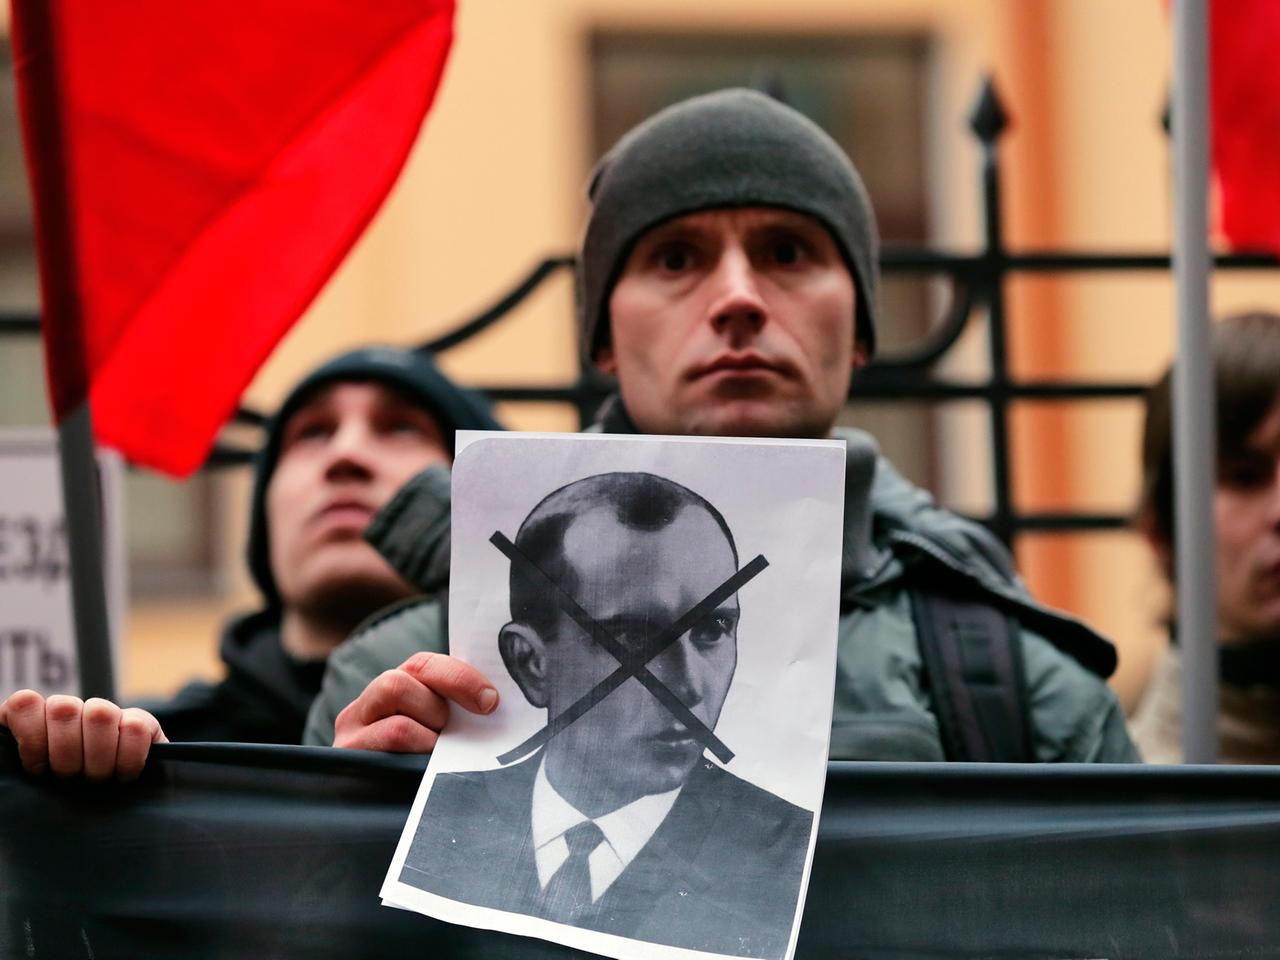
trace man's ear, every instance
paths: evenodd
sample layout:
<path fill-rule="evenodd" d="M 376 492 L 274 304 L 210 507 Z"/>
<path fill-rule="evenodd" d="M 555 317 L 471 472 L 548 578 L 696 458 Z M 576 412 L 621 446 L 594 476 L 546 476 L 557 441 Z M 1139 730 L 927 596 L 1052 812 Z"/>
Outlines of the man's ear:
<path fill-rule="evenodd" d="M 505 666 L 530 704 L 538 708 L 547 707 L 546 682 L 547 663 L 544 640 L 525 623 L 509 622 L 501 630 L 499 636 L 499 650 Z"/>
<path fill-rule="evenodd" d="M 616 376 L 617 372 L 617 362 L 611 344 L 601 346 L 597 350 L 594 360 L 595 365 L 601 373 L 611 376 Z"/>

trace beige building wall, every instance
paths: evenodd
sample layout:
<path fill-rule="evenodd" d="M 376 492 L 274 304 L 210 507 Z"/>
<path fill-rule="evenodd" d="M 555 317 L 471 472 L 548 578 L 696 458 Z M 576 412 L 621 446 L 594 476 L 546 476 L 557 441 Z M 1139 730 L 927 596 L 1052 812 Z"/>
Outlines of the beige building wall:
<path fill-rule="evenodd" d="M 318 300 L 280 346 L 249 389 L 248 403 L 268 410 L 306 369 L 333 352 L 371 340 L 416 343 L 485 307 L 545 254 L 573 249 L 585 209 L 584 184 L 592 159 L 588 154 L 588 40 L 597 27 L 807 33 L 835 30 L 922 31 L 937 38 L 936 121 L 957 132 L 983 65 L 992 60 L 994 2 L 848 2 L 844 0 L 801 0 L 783 5 L 757 0 L 704 0 L 697 4 L 659 0 L 466 0 L 459 4 L 455 47 L 435 106 L 401 179 L 378 217 Z M 189 673 L 217 674 L 212 642 L 222 616 L 254 602 L 241 560 L 247 479 L 233 476 L 225 481 L 233 507 L 220 549 L 227 561 L 228 593 L 212 601 L 173 600 L 134 604 L 124 682 L 128 690 L 160 690 Z M 445 356 L 444 369 L 462 382 L 563 381 L 575 373 L 571 285 L 563 278 L 528 304 L 514 320 Z M 974 235 L 973 158 L 958 134 L 940 140 L 934 167 L 942 176 L 934 205 L 945 236 Z M 500 410 L 511 427 L 572 430 L 576 421 L 566 410 Z"/>
<path fill-rule="evenodd" d="M 1168 35 L 1161 4 L 1069 0 L 653 0 L 464 0 L 459 5 L 456 46 L 436 106 L 393 195 L 347 262 L 255 380 L 248 399 L 269 409 L 302 371 L 339 349 L 369 340 L 416 343 L 485 307 L 544 255 L 573 248 L 581 221 L 588 157 L 588 39 L 595 28 L 782 33 L 917 32 L 931 37 L 930 212 L 938 245 L 969 250 L 980 240 L 977 154 L 964 123 L 982 73 L 994 71 L 1014 122 L 1005 139 L 1006 237 L 1015 248 L 1166 249 L 1170 239 L 1169 174 L 1158 118 L 1168 84 Z M 1101 376 L 1147 380 L 1168 360 L 1172 347 L 1172 287 L 1167 277 L 1128 275 L 1017 280 L 1010 288 L 1011 338 L 1016 369 L 1021 376 Z M 1016 495 L 1022 507 L 1124 510 L 1137 490 L 1137 406 L 1120 404 L 1075 411 L 1027 407 L 1014 417 Z M 1121 643 L 1123 664 L 1116 688 L 1132 703 L 1149 663 L 1159 590 L 1142 545 L 1132 535 L 1029 539 L 1018 554 L 1035 592 L 1091 619 Z M 133 610 L 126 687 L 159 690 L 191 672 L 216 672 L 211 639 L 222 614 L 253 602 L 240 562 L 246 481 L 228 478 L 232 505 L 221 542 L 230 587 L 217 600 L 140 604 Z M 517 319 L 444 357 L 444 367 L 463 382 L 564 381 L 575 373 L 570 286 L 564 277 L 521 309 Z M 979 509 L 988 502 L 982 419 L 971 412 L 949 416 L 942 441 L 943 500 Z M 1217 282 L 1215 304 L 1280 303 L 1276 282 Z M 501 411 L 516 428 L 572 429 L 572 414 L 549 408 Z M 956 364 L 980 369 L 980 344 L 974 342 Z"/>
<path fill-rule="evenodd" d="M 1168 143 L 1158 123 L 1169 83 L 1169 28 L 1159 4 L 1113 4 L 1089 1 L 1041 3 L 1036 43 L 1023 51 L 1030 90 L 1037 90 L 1044 120 L 1033 132 L 1038 175 L 1021 180 L 1017 209 L 1034 221 L 1020 245 L 1106 251 L 1166 251 L 1171 241 L 1171 184 L 1167 169 Z M 1173 321 L 1172 280 L 1167 274 L 1080 274 L 1025 282 L 1015 309 L 1023 376 L 1058 378 L 1074 376 L 1145 382 L 1153 378 L 1171 353 Z M 1115 533 L 1077 537 L 1045 536 L 1027 539 L 1019 553 L 1024 572 L 1039 593 L 1085 617 L 1121 645 L 1121 666 L 1113 682 L 1128 706 L 1137 698 L 1159 640 L 1155 629 L 1164 596 L 1145 547 L 1134 534 Z M 1029 405 L 1018 425 L 1024 448 L 1016 466 L 1023 473 L 1022 504 L 1041 509 L 1079 508 L 1120 513 L 1131 511 L 1138 492 L 1141 403 L 1135 402 Z"/>

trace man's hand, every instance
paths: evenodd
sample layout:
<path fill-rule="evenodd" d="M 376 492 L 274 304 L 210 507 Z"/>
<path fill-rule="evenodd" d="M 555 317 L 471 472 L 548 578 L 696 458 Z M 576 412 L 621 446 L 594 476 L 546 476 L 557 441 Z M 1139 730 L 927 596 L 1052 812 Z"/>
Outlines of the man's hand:
<path fill-rule="evenodd" d="M 17 741 L 22 765 L 28 772 L 37 774 L 49 771 L 64 777 L 82 773 L 93 781 L 115 777 L 122 781 L 137 779 L 143 769 L 151 744 L 167 740 L 156 718 L 146 711 L 136 708 L 122 708 L 107 700 L 94 698 L 84 701 L 72 696 L 56 695 L 46 698 L 31 690 L 20 690 L 0 704 L 0 724 L 9 728 Z"/>
<path fill-rule="evenodd" d="M 385 671 L 368 684 L 359 697 L 339 713 L 335 722 L 335 747 L 407 753 L 430 753 L 447 720 L 450 700 L 475 714 L 490 714 L 498 704 L 498 693 L 484 675 L 465 662 L 444 654 L 422 652 L 413 655 L 396 669 Z"/>

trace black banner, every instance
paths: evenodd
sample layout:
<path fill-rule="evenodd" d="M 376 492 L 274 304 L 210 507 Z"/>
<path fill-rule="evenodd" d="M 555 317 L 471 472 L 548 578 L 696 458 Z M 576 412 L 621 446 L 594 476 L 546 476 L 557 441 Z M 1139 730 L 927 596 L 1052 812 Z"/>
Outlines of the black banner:
<path fill-rule="evenodd" d="M 1157 767 L 832 763 L 800 940 L 799 957 L 905 957 L 1207 958 L 1280 956 L 1280 768 L 1161 768 Z M 192 744 L 156 746 L 142 782 L 128 786 L 24 777 L 7 736 L 0 759 L 0 956 L 19 958 L 272 958 L 561 957 L 578 953 L 542 942 L 463 928 L 380 906 L 377 895 L 426 760 L 319 748 Z"/>

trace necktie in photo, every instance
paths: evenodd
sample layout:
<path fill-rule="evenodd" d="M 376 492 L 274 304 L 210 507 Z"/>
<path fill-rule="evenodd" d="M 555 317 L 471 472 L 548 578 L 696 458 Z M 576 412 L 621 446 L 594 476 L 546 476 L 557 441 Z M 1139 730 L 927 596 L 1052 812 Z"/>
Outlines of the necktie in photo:
<path fill-rule="evenodd" d="M 590 871 L 588 858 L 604 839 L 603 833 L 593 821 L 586 821 L 576 825 L 565 832 L 564 837 L 569 849 L 569 856 L 552 877 L 543 895 L 544 912 L 549 919 L 564 923 L 573 923 L 592 904 Z"/>

